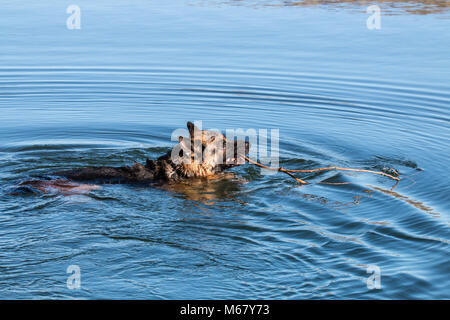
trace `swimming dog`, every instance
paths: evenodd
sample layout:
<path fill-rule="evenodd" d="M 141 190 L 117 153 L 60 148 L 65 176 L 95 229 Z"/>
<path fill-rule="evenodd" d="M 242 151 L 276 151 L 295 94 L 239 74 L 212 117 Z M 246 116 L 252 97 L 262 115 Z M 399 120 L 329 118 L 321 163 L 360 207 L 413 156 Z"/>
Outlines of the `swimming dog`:
<path fill-rule="evenodd" d="M 248 154 L 250 146 L 249 141 L 239 140 L 229 140 L 222 134 L 216 131 L 200 130 L 191 122 L 187 122 L 189 137 L 179 136 L 177 145 L 170 151 L 155 160 L 147 160 L 145 165 L 136 162 L 131 166 L 112 167 L 106 166 L 77 168 L 65 171 L 55 172 L 52 176 L 58 178 L 45 180 L 31 180 L 20 183 L 20 187 L 36 189 L 42 192 L 59 191 L 63 193 L 80 192 L 88 192 L 99 188 L 96 184 L 110 184 L 114 183 L 129 184 L 157 182 L 174 182 L 197 177 L 210 177 L 226 169 L 245 163 L 242 155 Z"/>

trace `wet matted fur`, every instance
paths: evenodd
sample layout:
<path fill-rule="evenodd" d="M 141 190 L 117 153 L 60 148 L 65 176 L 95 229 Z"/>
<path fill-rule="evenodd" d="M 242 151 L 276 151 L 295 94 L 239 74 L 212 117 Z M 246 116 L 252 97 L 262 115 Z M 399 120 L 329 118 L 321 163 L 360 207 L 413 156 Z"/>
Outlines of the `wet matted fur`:
<path fill-rule="evenodd" d="M 92 190 L 87 185 L 84 189 L 81 184 L 72 184 L 72 181 L 98 184 L 125 183 L 168 182 L 178 181 L 185 179 L 212 176 L 226 169 L 242 164 L 244 160 L 238 154 L 248 154 L 250 146 L 247 141 L 237 140 L 228 140 L 222 133 L 198 129 L 192 122 L 188 122 L 187 126 L 189 133 L 189 137 L 179 137 L 179 142 L 171 151 L 155 160 L 147 160 L 145 164 L 135 163 L 130 166 L 113 167 L 109 166 L 86 167 L 57 172 L 53 174 L 58 179 L 50 180 L 33 180 L 22 182 L 20 186 L 28 186 L 41 191 L 64 188 L 65 191 L 73 188 L 83 190 Z M 63 179 L 67 179 L 65 183 Z"/>

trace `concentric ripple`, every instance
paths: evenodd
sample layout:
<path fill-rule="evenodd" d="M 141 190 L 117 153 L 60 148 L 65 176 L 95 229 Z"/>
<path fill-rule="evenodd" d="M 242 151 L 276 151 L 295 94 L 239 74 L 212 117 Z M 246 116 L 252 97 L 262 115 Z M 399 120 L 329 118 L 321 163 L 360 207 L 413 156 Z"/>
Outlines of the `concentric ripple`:
<path fill-rule="evenodd" d="M 408 15 L 383 18 L 383 29 L 377 34 L 367 32 L 364 13 L 332 12 L 317 7 L 243 6 L 191 5 L 179 2 L 142 5 L 123 3 L 86 4 L 82 29 L 75 31 L 59 30 L 51 21 L 60 12 L 44 2 L 24 9 L 31 21 L 0 19 L 0 31 L 7 20 L 11 31 L 0 40 L 4 54 L 0 70 L 0 298 L 248 299 L 349 298 L 448 298 L 449 213 L 448 160 L 450 140 L 450 106 L 449 62 L 442 46 L 431 46 L 427 41 L 444 44 L 448 33 L 423 31 L 438 30 L 445 20 L 428 15 L 420 18 L 421 25 L 412 24 Z M 386 177 L 358 172 L 325 171 L 297 175 L 311 183 L 303 187 L 281 172 L 267 175 L 248 163 L 217 178 L 156 187 L 117 185 L 106 185 L 85 195 L 19 194 L 11 192 L 23 179 L 36 179 L 62 169 L 85 166 L 126 165 L 156 157 L 170 150 L 172 130 L 185 127 L 187 121 L 201 120 L 204 129 L 279 129 L 279 165 L 296 170 L 332 166 L 399 172 L 402 179 L 398 184 Z M 79 265 L 82 271 L 82 290 L 69 290 L 66 286 L 68 265 Z M 371 290 L 366 284 L 369 265 L 381 269 L 381 290 Z M 33 25 L 41 32 L 27 42 L 23 41 Z M 16 4 L 5 5 L 5 12 L 18 15 Z M 31 13 L 38 6 L 43 26 Z M 123 28 L 109 29 L 109 21 L 114 21 Z M 135 17 L 133 25 L 121 14 Z M 416 38 L 403 30 L 407 24 Z"/>

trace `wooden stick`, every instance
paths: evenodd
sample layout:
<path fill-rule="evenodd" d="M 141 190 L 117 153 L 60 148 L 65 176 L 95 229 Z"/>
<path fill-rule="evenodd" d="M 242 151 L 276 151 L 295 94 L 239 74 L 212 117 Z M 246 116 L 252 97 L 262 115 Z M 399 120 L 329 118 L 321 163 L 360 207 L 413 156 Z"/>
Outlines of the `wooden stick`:
<path fill-rule="evenodd" d="M 252 160 L 244 155 L 240 154 L 239 155 L 251 163 L 263 168 L 275 171 L 279 171 L 285 173 L 293 178 L 297 181 L 302 184 L 307 184 L 307 182 L 296 177 L 291 173 L 287 170 L 281 167 L 277 168 L 275 168 L 263 165 L 257 162 Z"/>
<path fill-rule="evenodd" d="M 280 166 L 279 171 L 285 173 L 293 178 L 297 181 L 302 184 L 306 184 L 309 183 L 296 177 L 291 173 L 287 170 L 281 167 Z"/>
<path fill-rule="evenodd" d="M 364 172 L 377 174 L 385 176 L 397 181 L 400 181 L 400 178 L 385 173 L 380 171 L 376 171 L 361 169 L 344 168 L 338 167 L 327 167 L 314 169 L 302 170 L 285 169 L 282 167 L 276 168 L 263 165 L 257 162 L 252 160 L 245 155 L 239 154 L 243 158 L 253 164 L 266 169 L 279 171 L 287 174 L 302 184 L 306 184 L 309 183 L 296 177 L 292 173 L 298 172 L 305 173 L 321 171 L 328 170 L 340 170 L 347 171 Z"/>

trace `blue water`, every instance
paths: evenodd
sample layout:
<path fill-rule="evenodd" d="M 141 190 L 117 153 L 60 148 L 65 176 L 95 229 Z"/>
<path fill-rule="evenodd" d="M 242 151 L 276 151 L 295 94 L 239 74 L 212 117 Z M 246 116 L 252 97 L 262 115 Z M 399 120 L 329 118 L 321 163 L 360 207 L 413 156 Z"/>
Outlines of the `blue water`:
<path fill-rule="evenodd" d="M 95 1 L 75 0 L 81 11 L 81 30 L 68 30 L 66 24 L 68 2 L 2 1 L 0 21 L 0 298 L 241 299 L 251 298 L 300 299 L 444 299 L 450 299 L 449 235 L 450 71 L 450 13 L 445 7 L 423 12 L 421 3 L 407 2 L 408 10 L 381 2 L 381 30 L 368 30 L 366 7 L 348 3 L 344 5 L 294 6 L 288 1 Z M 308 169 L 325 166 L 341 166 L 373 170 L 396 169 L 403 180 L 393 189 L 394 181 L 374 174 L 331 172 L 298 175 L 312 183 L 302 187 L 285 174 L 262 175 L 257 167 L 247 165 L 232 170 L 235 176 L 209 181 L 196 181 L 173 188 L 150 188 L 112 184 L 84 195 L 47 194 L 15 197 L 7 192 L 22 180 L 67 168 L 91 165 L 126 165 L 158 156 L 171 149 L 171 131 L 184 127 L 187 120 L 202 120 L 204 128 L 280 129 L 280 163 L 285 168 Z M 66 284 L 70 264 L 81 267 L 81 289 L 69 289 Z M 380 268 L 380 289 L 367 288 L 368 265 Z M 318 184 L 322 182 L 350 182 L 343 185 Z"/>

